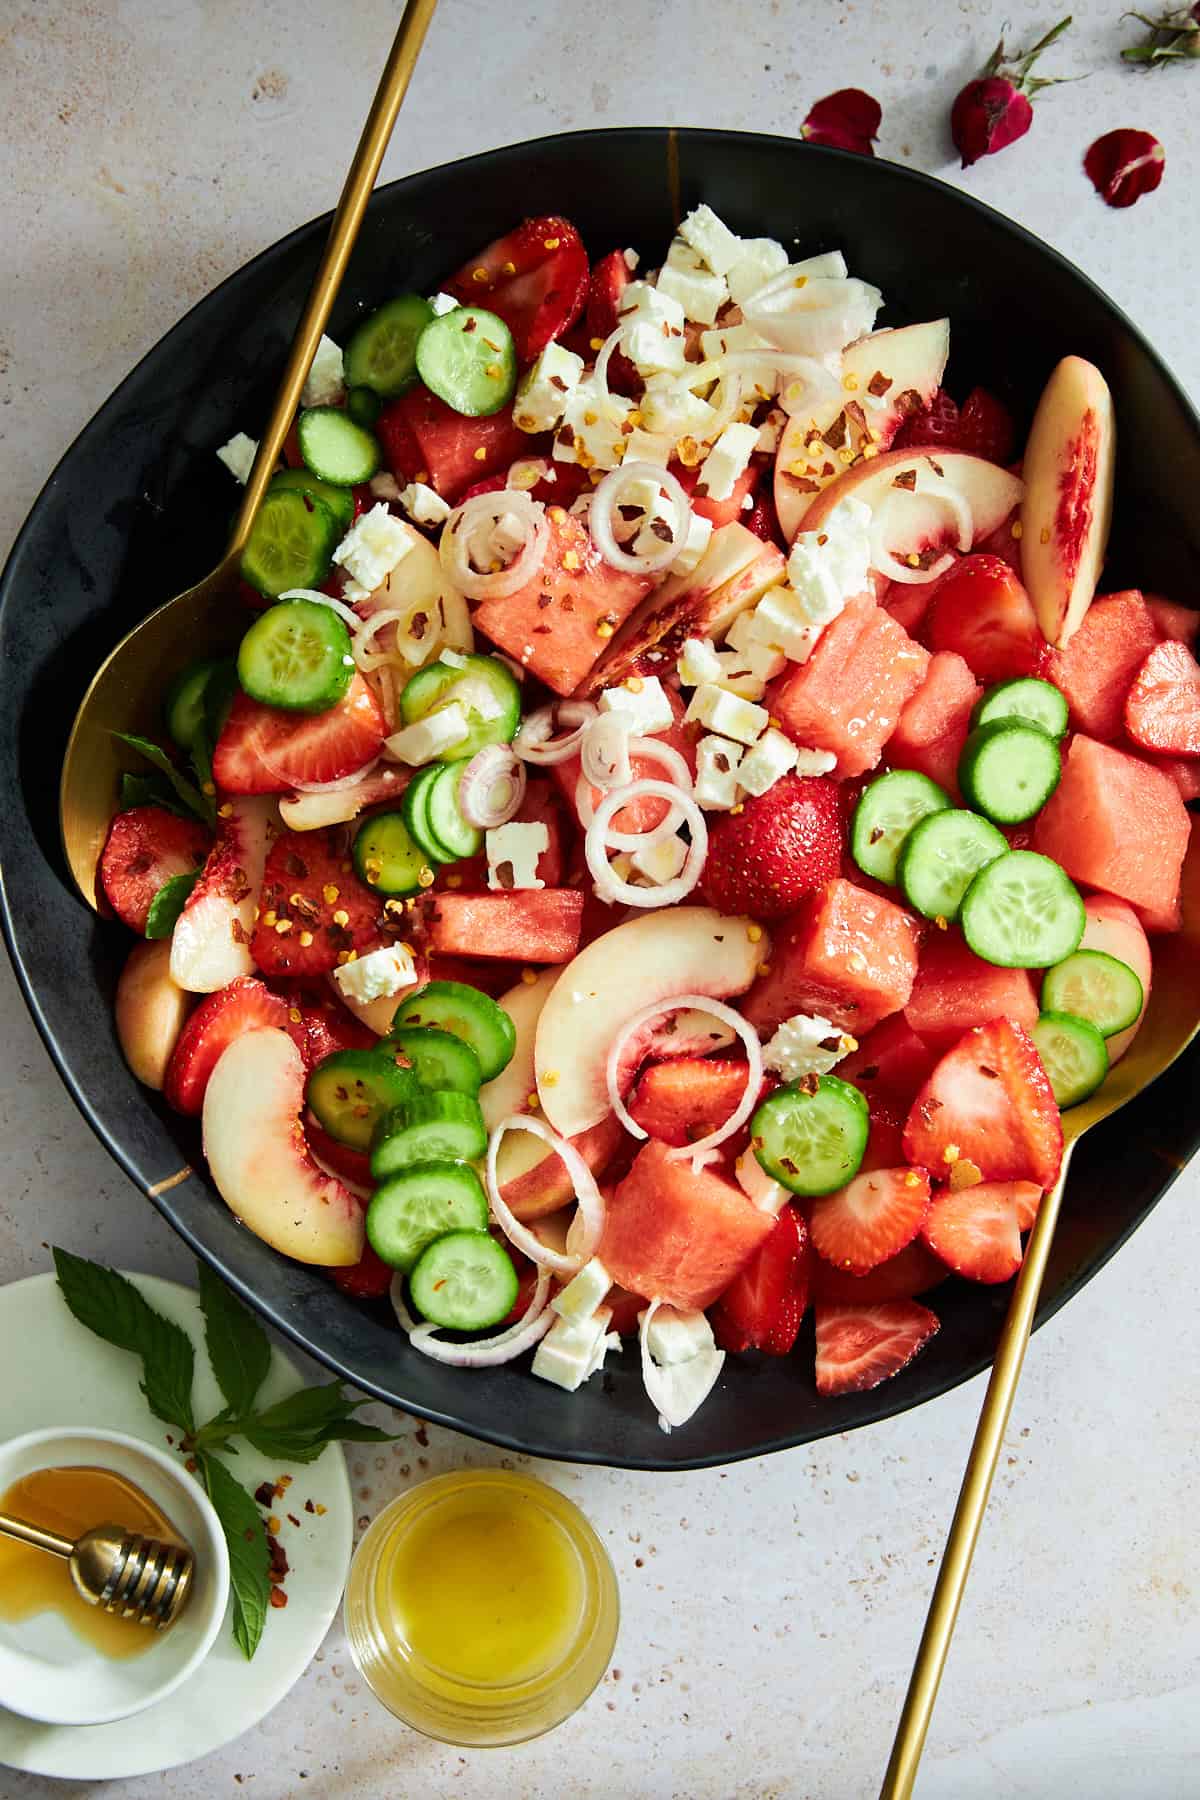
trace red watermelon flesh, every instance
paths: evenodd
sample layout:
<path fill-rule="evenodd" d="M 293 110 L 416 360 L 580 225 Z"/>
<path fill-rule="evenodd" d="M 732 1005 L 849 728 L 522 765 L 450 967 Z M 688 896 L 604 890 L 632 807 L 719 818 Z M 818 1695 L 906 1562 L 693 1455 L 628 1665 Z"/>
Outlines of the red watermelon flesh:
<path fill-rule="evenodd" d="M 1029 1030 L 1039 1018 L 1039 1004 L 1032 977 L 1026 970 L 1003 968 L 989 964 L 972 953 L 956 929 L 932 934 L 923 947 L 916 979 L 904 1016 L 908 1025 L 939 1058 L 972 1027 L 1002 1016 Z"/>
<path fill-rule="evenodd" d="M 1129 590 L 1101 597 L 1094 601 L 1065 649 L 1046 652 L 1041 673 L 1062 691 L 1068 702 L 1072 727 L 1104 742 L 1113 742 L 1124 738 L 1124 703 L 1129 686 L 1145 658 L 1161 640 L 1154 616 L 1139 590 Z"/>
<path fill-rule="evenodd" d="M 945 789 L 953 798 L 958 799 L 957 765 L 969 728 L 970 712 L 983 691 L 964 659 L 955 652 L 941 651 L 932 656 L 923 681 L 904 708 L 886 750 L 887 759 L 893 766 L 921 771 Z"/>
<path fill-rule="evenodd" d="M 685 708 L 680 696 L 672 689 L 665 688 L 674 716 L 674 724 L 668 729 L 654 734 L 654 741 L 677 751 L 683 756 L 694 778 L 696 770 L 696 746 L 702 727 L 684 722 Z M 667 803 L 650 794 L 634 800 L 615 814 L 612 823 L 616 830 L 633 834 L 647 831 L 660 822 L 667 809 Z M 581 759 L 578 754 L 552 767 L 551 772 L 572 814 L 577 814 L 576 794 L 581 768 Z M 651 756 L 633 753 L 630 760 L 633 779 L 671 780 L 669 772 L 663 762 Z M 591 791 L 592 807 L 598 806 L 603 796 L 600 790 L 593 787 Z"/>
<path fill-rule="evenodd" d="M 1145 593 L 1144 598 L 1163 639 L 1173 639 L 1190 645 L 1194 643 L 1200 630 L 1200 611 L 1171 601 L 1157 594 Z"/>
<path fill-rule="evenodd" d="M 932 1050 L 911 1028 L 903 1012 L 897 1012 L 886 1018 L 862 1038 L 858 1049 L 837 1065 L 837 1075 L 861 1088 L 873 1107 L 891 1104 L 906 1111 L 937 1060 Z"/>
<path fill-rule="evenodd" d="M 893 902 L 870 893 L 839 877 L 817 890 L 774 936 L 768 973 L 757 980 L 743 1003 L 744 1016 L 765 1035 L 798 1012 L 824 1016 L 840 1029 L 861 1036 L 907 1003 L 917 971 L 917 938 L 913 918 Z"/>

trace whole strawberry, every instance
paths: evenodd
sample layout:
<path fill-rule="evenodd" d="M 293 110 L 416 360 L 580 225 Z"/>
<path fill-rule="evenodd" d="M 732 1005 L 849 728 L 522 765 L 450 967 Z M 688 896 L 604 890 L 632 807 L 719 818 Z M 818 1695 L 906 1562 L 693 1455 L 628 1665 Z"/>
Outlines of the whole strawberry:
<path fill-rule="evenodd" d="M 1069 17 L 1054 27 L 1029 51 L 1006 63 L 1004 43 L 999 43 L 980 76 L 967 84 L 956 97 L 951 112 L 951 133 L 964 168 L 1004 148 L 1028 132 L 1033 118 L 1031 99 L 1042 89 L 1056 83 L 1052 79 L 1031 78 L 1031 71 L 1038 56 L 1066 30 L 1071 21 Z"/>
<path fill-rule="evenodd" d="M 726 914 L 747 914 L 756 919 L 771 920 L 787 917 L 807 894 L 839 874 L 844 836 L 838 785 L 827 777 L 782 777 L 763 796 L 748 799 L 740 811 L 732 811 L 710 825 L 709 846 L 700 886 L 704 899 Z"/>

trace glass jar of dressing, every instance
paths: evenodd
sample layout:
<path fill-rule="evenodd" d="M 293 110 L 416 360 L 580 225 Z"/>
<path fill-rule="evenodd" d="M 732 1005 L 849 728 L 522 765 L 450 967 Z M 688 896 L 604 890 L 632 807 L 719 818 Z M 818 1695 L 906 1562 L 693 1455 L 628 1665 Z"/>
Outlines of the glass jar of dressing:
<path fill-rule="evenodd" d="M 460 1471 L 433 1479 L 394 1500 L 369 1527 L 353 1560 L 344 1605 L 350 1653 L 375 1694 L 396 1716 L 428 1736 L 461 1746 L 496 1746 L 521 1742 L 552 1729 L 583 1704 L 601 1678 L 613 1653 L 619 1621 L 618 1585 L 607 1552 L 583 1514 L 557 1491 L 536 1479 L 502 1471 Z"/>

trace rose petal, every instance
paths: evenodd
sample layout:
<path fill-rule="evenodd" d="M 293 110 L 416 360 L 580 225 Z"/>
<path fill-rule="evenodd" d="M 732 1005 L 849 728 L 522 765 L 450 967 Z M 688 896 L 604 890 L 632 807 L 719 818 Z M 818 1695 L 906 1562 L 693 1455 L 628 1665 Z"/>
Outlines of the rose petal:
<path fill-rule="evenodd" d="M 815 103 L 801 127 L 801 135 L 806 141 L 844 149 L 867 155 L 873 155 L 871 144 L 878 135 L 882 117 L 882 109 L 876 100 L 862 90 L 850 88 L 836 91 Z"/>
<path fill-rule="evenodd" d="M 1008 79 L 997 75 L 978 78 L 967 83 L 956 98 L 951 111 L 951 133 L 965 169 L 984 156 L 996 153 L 1025 134 L 1032 123 L 1032 106 L 1030 100 Z"/>
<path fill-rule="evenodd" d="M 1109 206 L 1119 208 L 1131 206 L 1143 195 L 1156 189 L 1162 180 L 1165 164 L 1165 153 L 1161 144 L 1152 134 L 1141 130 L 1125 128 L 1112 131 L 1097 139 L 1088 150 L 1084 159 L 1084 168 L 1097 191 Z"/>

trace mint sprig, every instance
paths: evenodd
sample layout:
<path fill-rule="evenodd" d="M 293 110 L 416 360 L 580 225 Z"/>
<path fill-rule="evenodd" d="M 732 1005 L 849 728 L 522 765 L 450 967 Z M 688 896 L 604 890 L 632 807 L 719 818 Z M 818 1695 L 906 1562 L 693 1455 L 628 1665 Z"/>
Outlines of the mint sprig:
<path fill-rule="evenodd" d="M 135 734 L 112 732 L 116 739 L 146 759 L 168 782 L 178 802 L 192 814 L 210 827 L 216 822 L 215 801 L 179 771 L 166 753 L 150 740 Z"/>

